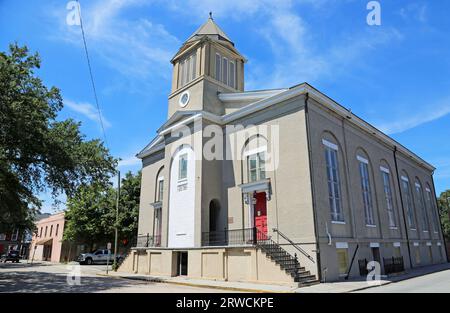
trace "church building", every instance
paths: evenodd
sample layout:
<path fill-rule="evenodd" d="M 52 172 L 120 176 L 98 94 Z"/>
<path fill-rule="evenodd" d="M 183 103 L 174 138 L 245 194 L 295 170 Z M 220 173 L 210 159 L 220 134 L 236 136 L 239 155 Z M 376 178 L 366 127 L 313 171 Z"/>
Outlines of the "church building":
<path fill-rule="evenodd" d="M 378 262 L 381 276 L 418 267 L 447 262 L 433 182 L 433 166 L 308 83 L 278 89 L 249 91 L 244 88 L 246 59 L 238 50 L 233 42 L 210 17 L 181 47 L 171 61 L 173 65 L 172 87 L 168 100 L 168 117 L 151 142 L 136 155 L 142 160 L 142 176 L 138 240 L 118 271 L 164 276 L 184 275 L 191 278 L 298 285 L 357 278 L 365 279 L 372 260 Z"/>

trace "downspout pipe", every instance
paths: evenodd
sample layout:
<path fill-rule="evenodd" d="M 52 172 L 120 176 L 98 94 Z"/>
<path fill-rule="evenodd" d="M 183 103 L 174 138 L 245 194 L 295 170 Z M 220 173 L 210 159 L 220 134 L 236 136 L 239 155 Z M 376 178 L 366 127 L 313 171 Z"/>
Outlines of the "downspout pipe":
<path fill-rule="evenodd" d="M 433 170 L 431 180 L 433 188 L 434 199 L 435 203 L 435 209 L 438 210 L 437 214 L 441 232 L 441 238 L 444 245 L 444 249 L 446 256 L 447 263 L 450 262 L 450 261 L 447 249 L 446 241 L 443 230 L 443 226 L 441 220 L 441 218 L 439 210 L 439 206 L 437 202 L 437 196 L 435 192 L 436 191 L 435 186 L 434 179 L 433 174 L 434 176 L 434 172 Z"/>
<path fill-rule="evenodd" d="M 320 240 L 318 223 L 315 197 L 314 188 L 314 179 L 312 151 L 311 144 L 310 133 L 310 129 L 308 107 L 309 93 L 305 93 L 304 103 L 305 119 L 307 138 L 308 151 L 309 163 L 310 177 L 311 191 L 313 212 L 313 216 L 315 229 L 316 245 L 317 272 L 319 281 L 322 282 L 321 258 L 320 249 Z"/>
<path fill-rule="evenodd" d="M 403 197 L 403 192 L 402 187 L 400 181 L 400 176 L 398 168 L 397 153 L 397 146 L 394 146 L 394 150 L 393 152 L 395 167 L 397 179 L 397 182 L 399 190 L 402 209 L 403 223 L 404 221 L 406 239 L 407 241 L 408 254 L 411 268 L 413 268 L 413 266 L 411 254 L 410 241 L 409 239 L 408 228 L 406 220 L 404 204 Z"/>

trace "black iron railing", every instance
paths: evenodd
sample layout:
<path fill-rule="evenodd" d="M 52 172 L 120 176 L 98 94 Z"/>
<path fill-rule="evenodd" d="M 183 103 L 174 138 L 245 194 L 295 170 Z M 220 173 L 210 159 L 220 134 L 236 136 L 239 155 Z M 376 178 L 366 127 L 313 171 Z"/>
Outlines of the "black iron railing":
<path fill-rule="evenodd" d="M 256 244 L 257 235 L 256 234 L 256 228 L 248 228 L 244 229 L 235 229 L 233 230 L 225 229 L 222 231 L 202 232 L 202 246 L 218 246 L 241 245 L 252 245 Z"/>
<path fill-rule="evenodd" d="M 405 270 L 404 267 L 404 262 L 403 257 L 396 257 L 398 258 L 393 257 L 391 258 L 383 258 L 384 268 L 385 274 L 388 275 L 393 273 L 397 273 L 402 272 Z"/>
<path fill-rule="evenodd" d="M 277 229 L 273 227 L 273 231 L 277 233 L 288 242 L 297 250 L 301 253 L 312 262 L 315 263 L 314 259 L 303 249 L 297 244 L 295 243 L 290 239 L 283 233 Z"/>
<path fill-rule="evenodd" d="M 222 231 L 204 232 L 202 234 L 202 246 L 222 246 L 245 245 L 251 245 L 255 246 L 263 251 L 267 257 L 271 259 L 279 265 L 285 272 L 293 277 L 295 282 L 304 285 L 315 283 L 317 279 L 310 272 L 300 265 L 296 254 L 292 255 L 285 250 L 269 236 L 265 233 L 260 231 L 255 227 L 251 228 L 230 230 L 226 229 Z"/>
<path fill-rule="evenodd" d="M 160 247 L 161 245 L 161 236 L 157 235 L 153 236 L 148 235 L 150 234 L 147 234 L 143 235 L 139 235 L 138 234 L 136 243 L 134 246 L 139 248 L 146 247 Z"/>

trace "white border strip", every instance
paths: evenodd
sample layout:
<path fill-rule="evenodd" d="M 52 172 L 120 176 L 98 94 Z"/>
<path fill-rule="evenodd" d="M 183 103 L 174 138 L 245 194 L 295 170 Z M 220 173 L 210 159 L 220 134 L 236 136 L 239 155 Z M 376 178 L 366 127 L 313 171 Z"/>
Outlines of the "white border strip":
<path fill-rule="evenodd" d="M 416 182 L 415 183 L 415 187 L 420 188 L 422 188 L 420 184 Z"/>
<path fill-rule="evenodd" d="M 357 160 L 363 163 L 369 164 L 369 161 L 365 158 L 359 155 L 357 155 Z"/>
<path fill-rule="evenodd" d="M 244 152 L 244 156 L 249 156 L 254 155 L 258 153 L 265 152 L 267 152 L 267 146 L 265 145 L 260 147 L 259 147 L 249 150 L 248 150 Z"/>
<path fill-rule="evenodd" d="M 405 176 L 401 176 L 401 179 L 404 181 L 409 182 L 409 179 Z"/>
<path fill-rule="evenodd" d="M 380 246 L 380 244 L 375 242 L 371 242 L 373 243 L 370 243 L 370 248 L 379 248 Z"/>
<path fill-rule="evenodd" d="M 336 249 L 348 249 L 348 243 L 346 242 L 336 242 Z"/>
<path fill-rule="evenodd" d="M 432 246 L 432 243 L 431 242 L 427 242 L 426 245 L 428 246 Z"/>
<path fill-rule="evenodd" d="M 386 174 L 390 174 L 390 173 L 389 169 L 386 168 L 382 166 L 380 166 L 380 170 L 383 172 L 388 173 Z"/>
<path fill-rule="evenodd" d="M 419 245 L 419 243 L 418 242 L 414 242 L 413 245 L 413 246 L 418 247 Z"/>
<path fill-rule="evenodd" d="M 334 150 L 338 151 L 338 146 L 335 144 L 324 139 L 322 139 L 322 143 L 326 146 Z"/>
<path fill-rule="evenodd" d="M 401 243 L 399 242 L 394 242 L 393 245 L 395 247 L 401 247 Z"/>

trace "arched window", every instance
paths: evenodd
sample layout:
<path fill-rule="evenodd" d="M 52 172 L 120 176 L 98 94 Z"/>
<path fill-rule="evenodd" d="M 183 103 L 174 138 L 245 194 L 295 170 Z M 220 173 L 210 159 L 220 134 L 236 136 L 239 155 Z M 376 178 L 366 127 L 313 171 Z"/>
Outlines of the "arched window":
<path fill-rule="evenodd" d="M 256 135 L 248 140 L 244 148 L 243 154 L 243 158 L 246 162 L 247 174 L 247 182 L 253 182 L 258 181 L 266 179 L 266 171 L 267 149 L 267 139 L 259 135 Z"/>
<path fill-rule="evenodd" d="M 164 178 L 163 174 L 164 166 L 162 166 L 158 171 L 155 178 L 155 191 L 154 189 L 155 195 L 155 202 L 162 202 L 164 193 Z"/>
<path fill-rule="evenodd" d="M 358 161 L 361 185 L 362 196 L 365 215 L 365 221 L 367 226 L 375 226 L 375 222 L 372 193 L 371 188 L 370 178 L 369 163 L 369 159 L 366 153 L 359 149 L 356 156 Z"/>
<path fill-rule="evenodd" d="M 415 181 L 415 186 L 416 194 L 418 201 L 422 217 L 422 231 L 427 232 L 429 231 L 429 222 L 428 215 L 425 203 L 424 195 L 422 186 L 418 178 L 416 178 Z"/>
<path fill-rule="evenodd" d="M 411 190 L 408 174 L 404 171 L 402 171 L 401 180 L 403 194 L 404 194 L 407 217 L 408 226 L 413 230 L 417 229 L 416 228 L 415 219 L 415 215 Z"/>
<path fill-rule="evenodd" d="M 388 217 L 389 225 L 392 228 L 397 227 L 396 218 L 397 218 L 393 198 L 392 183 L 391 179 L 392 179 L 390 168 L 387 162 L 383 160 L 380 166 L 380 171 L 382 179 L 383 185 L 384 196 L 386 204 L 386 208 Z"/>
<path fill-rule="evenodd" d="M 328 187 L 328 195 L 330 208 L 331 218 L 332 222 L 344 222 L 344 215 L 342 207 L 342 199 L 340 182 L 339 165 L 338 153 L 339 149 L 338 145 L 336 140 L 330 136 L 324 136 L 327 138 L 321 139 L 324 147 L 326 167 Z"/>
<path fill-rule="evenodd" d="M 439 228 L 439 219 L 437 210 L 435 204 L 434 197 L 433 197 L 430 185 L 427 182 L 425 190 L 426 197 L 426 201 L 428 209 L 431 210 L 432 214 L 433 222 L 433 231 L 438 234 Z"/>

